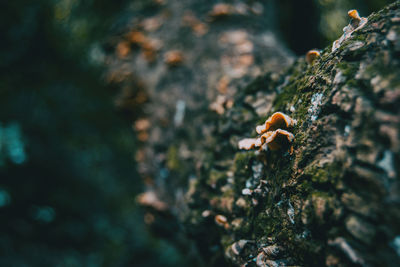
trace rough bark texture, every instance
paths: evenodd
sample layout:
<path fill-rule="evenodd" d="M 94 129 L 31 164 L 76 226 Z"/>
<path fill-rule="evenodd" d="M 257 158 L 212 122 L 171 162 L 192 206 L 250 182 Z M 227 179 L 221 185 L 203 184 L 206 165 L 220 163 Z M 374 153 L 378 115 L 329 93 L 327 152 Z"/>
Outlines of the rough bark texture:
<path fill-rule="evenodd" d="M 221 264 L 224 259 L 236 266 L 324 265 L 333 266 L 361 265 L 368 266 L 397 266 L 400 262 L 400 182 L 399 178 L 400 148 L 399 139 L 400 107 L 400 3 L 396 2 L 379 12 L 369 16 L 367 24 L 342 43 L 339 49 L 331 53 L 331 46 L 325 49 L 318 60 L 310 66 L 301 58 L 282 74 L 270 73 L 257 78 L 249 85 L 232 91 L 232 95 L 219 100 L 208 110 L 207 100 L 191 110 L 182 111 L 177 105 L 175 114 L 147 114 L 148 127 L 138 124 L 136 129 L 146 128 L 145 147 L 138 156 L 144 167 L 143 174 L 148 176 L 149 191 L 138 197 L 138 201 L 149 208 L 147 222 L 160 232 L 174 239 L 177 243 L 187 245 L 184 237 L 176 238 L 174 230 L 180 229 L 197 244 L 197 251 L 206 263 Z M 278 151 L 238 151 L 237 144 L 241 138 L 256 136 L 255 127 L 276 111 L 284 112 L 297 120 L 297 124 L 291 131 L 295 136 L 292 154 L 286 148 Z M 194 90 L 188 84 L 175 92 L 172 87 L 151 93 L 154 102 L 149 106 L 177 103 L 162 94 L 181 95 L 184 101 L 196 101 L 195 92 L 207 93 L 210 85 L 206 83 Z M 207 69 L 199 67 L 199 71 L 213 71 L 212 65 L 220 61 L 205 58 Z M 172 71 L 163 77 L 174 80 L 179 78 Z M 179 112 L 184 112 L 184 118 L 180 119 Z M 157 79 L 157 85 L 165 82 Z M 190 67 L 190 76 L 195 68 Z M 176 73 L 185 73 L 178 69 Z M 171 225 L 177 226 L 171 231 Z"/>

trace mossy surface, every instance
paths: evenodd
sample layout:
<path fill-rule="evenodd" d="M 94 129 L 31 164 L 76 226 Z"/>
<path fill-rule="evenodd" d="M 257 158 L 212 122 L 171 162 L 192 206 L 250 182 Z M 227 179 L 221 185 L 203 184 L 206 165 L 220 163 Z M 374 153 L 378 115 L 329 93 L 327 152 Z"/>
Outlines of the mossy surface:
<path fill-rule="evenodd" d="M 385 245 L 380 246 L 373 256 L 369 253 L 374 246 L 372 233 L 368 239 L 360 241 L 357 230 L 369 227 L 385 228 L 384 220 L 371 222 L 371 218 L 365 217 L 345 223 L 345 219 L 353 213 L 344 194 L 358 194 L 363 199 L 374 199 L 383 205 L 385 195 L 394 181 L 389 179 L 389 173 L 377 167 L 380 155 L 389 150 L 398 160 L 399 154 L 395 138 L 378 131 L 385 125 L 392 127 L 392 133 L 398 131 L 395 118 L 399 118 L 399 109 L 394 105 L 399 104 L 398 87 L 400 78 L 398 52 L 394 41 L 388 41 L 387 34 L 396 24 L 390 19 L 400 16 L 400 5 L 398 1 L 389 8 L 370 16 L 368 24 L 343 43 L 339 49 L 332 53 L 330 47 L 324 49 L 320 57 L 313 65 L 307 65 L 303 59 L 298 59 L 284 74 L 277 78 L 269 74 L 261 77 L 236 94 L 233 107 L 217 118 L 212 160 L 203 165 L 203 183 L 198 183 L 195 190 L 200 193 L 203 204 L 196 206 L 200 209 L 213 211 L 213 216 L 220 214 L 228 219 L 227 226 L 214 225 L 219 231 L 220 248 L 234 265 L 252 266 L 264 247 L 278 245 L 282 251 L 275 255 L 265 255 L 266 259 L 279 263 L 307 266 L 321 266 L 337 260 L 341 265 L 388 263 L 398 257 L 391 249 L 389 241 L 399 229 L 397 225 L 384 235 Z M 292 154 L 289 146 L 277 151 L 238 151 L 236 145 L 241 138 L 255 136 L 254 127 L 276 111 L 284 112 L 297 121 L 297 125 L 289 129 L 295 136 Z M 271 109 L 264 115 L 259 115 L 249 100 L 272 97 Z M 240 240 L 251 240 L 252 248 L 238 255 L 232 252 L 232 244 Z M 386 220 L 396 218 L 397 209 L 393 209 L 385 215 Z M 356 256 L 350 256 L 343 246 L 350 246 Z M 222 203 L 230 203 L 228 208 L 221 208 Z M 392 100 L 384 95 L 395 96 Z M 389 255 L 384 259 L 378 255 Z"/>

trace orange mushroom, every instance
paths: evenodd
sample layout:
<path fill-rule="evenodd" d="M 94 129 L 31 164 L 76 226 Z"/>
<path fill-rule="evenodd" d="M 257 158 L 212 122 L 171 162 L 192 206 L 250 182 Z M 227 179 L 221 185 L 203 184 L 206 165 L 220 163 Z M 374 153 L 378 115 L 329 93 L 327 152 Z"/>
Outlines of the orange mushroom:
<path fill-rule="evenodd" d="M 291 119 L 288 115 L 285 114 L 280 112 L 276 112 L 266 120 L 264 124 L 256 127 L 257 134 L 261 134 L 268 131 L 273 131 L 277 129 L 287 129 L 287 128 L 295 125 L 296 124 L 296 120 Z"/>
<path fill-rule="evenodd" d="M 284 146 L 288 145 L 290 143 L 294 140 L 294 135 L 288 131 L 286 129 L 296 124 L 296 120 L 293 119 L 281 112 L 275 112 L 272 116 L 268 118 L 264 124 L 256 127 L 257 133 L 261 135 L 257 138 L 246 138 L 239 141 L 238 145 L 239 149 L 243 149 L 248 150 L 252 149 L 256 147 L 262 147 L 265 143 L 270 150 L 277 150 Z M 293 150 L 292 146 L 290 151 Z"/>
<path fill-rule="evenodd" d="M 320 52 L 317 50 L 311 50 L 309 51 L 308 51 L 305 58 L 307 63 L 310 64 L 311 64 L 320 56 Z"/>
<path fill-rule="evenodd" d="M 358 11 L 355 9 L 348 11 L 348 13 L 349 17 L 357 21 L 361 21 L 361 17 L 359 15 Z"/>
<path fill-rule="evenodd" d="M 358 11 L 354 9 L 349 11 L 348 10 L 348 15 L 351 19 L 350 24 L 343 28 L 343 34 L 338 40 L 334 41 L 333 45 L 332 46 L 332 52 L 333 52 L 339 48 L 344 41 L 351 37 L 352 33 L 362 28 L 368 21 L 368 19 L 364 17 L 360 17 Z"/>
<path fill-rule="evenodd" d="M 293 119 L 281 112 L 276 112 L 266 120 L 264 124 L 256 127 L 257 133 L 261 135 L 257 138 L 246 138 L 239 141 L 238 145 L 239 149 L 249 150 L 256 147 L 262 147 L 265 143 L 270 150 L 277 150 L 284 146 L 288 145 L 290 143 L 294 140 L 294 135 L 288 131 L 286 129 L 296 124 L 296 120 Z M 291 153 L 294 148 L 291 147 Z"/>
<path fill-rule="evenodd" d="M 260 139 L 261 144 L 267 144 L 269 149 L 273 150 L 277 150 L 293 141 L 294 139 L 294 135 L 286 130 L 278 129 L 277 130 L 264 133 L 259 139 Z"/>

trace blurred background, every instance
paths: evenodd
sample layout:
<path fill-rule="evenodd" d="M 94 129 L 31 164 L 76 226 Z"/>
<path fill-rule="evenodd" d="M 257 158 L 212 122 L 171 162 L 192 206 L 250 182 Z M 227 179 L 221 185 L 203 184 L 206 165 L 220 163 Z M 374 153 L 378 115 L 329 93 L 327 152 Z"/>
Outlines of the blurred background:
<path fill-rule="evenodd" d="M 0 216 L 0 266 L 188 266 L 190 260 L 176 248 L 165 240 L 156 238 L 147 229 L 143 219 L 143 211 L 136 205 L 136 195 L 143 191 L 142 180 L 139 176 L 134 156 L 137 150 L 138 138 L 132 129 L 132 119 L 142 112 L 142 105 L 131 105 L 128 111 L 118 108 L 119 89 L 105 78 L 107 67 L 107 56 L 114 51 L 110 47 L 110 40 L 125 30 L 137 16 L 149 16 L 161 5 L 168 8 L 169 0 L 116 0 L 112 1 L 98 0 L 18 0 L 0 2 Z M 324 48 L 341 35 L 343 27 L 348 23 L 347 10 L 357 8 L 363 17 L 393 1 L 383 0 L 275 0 L 253 1 L 224 1 L 233 5 L 244 4 L 268 7 L 267 14 L 273 17 L 271 25 L 264 25 L 274 32 L 284 47 L 299 57 L 312 48 Z M 202 4 L 216 1 L 199 1 L 194 7 L 202 10 Z"/>

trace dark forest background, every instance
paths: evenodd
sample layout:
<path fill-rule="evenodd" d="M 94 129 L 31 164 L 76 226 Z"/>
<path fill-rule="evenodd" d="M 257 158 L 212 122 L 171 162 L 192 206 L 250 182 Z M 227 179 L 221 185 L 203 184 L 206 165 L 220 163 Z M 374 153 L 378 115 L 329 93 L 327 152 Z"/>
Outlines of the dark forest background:
<path fill-rule="evenodd" d="M 118 90 L 105 82 L 105 44 L 110 36 L 132 20 L 137 8 L 151 13 L 153 2 L 149 0 L 85 1 L 79 0 L 0 1 L 0 219 L 0 266 L 188 266 L 187 259 L 175 248 L 165 241 L 155 238 L 146 230 L 142 212 L 135 202 L 136 195 L 142 191 L 142 183 L 136 171 L 134 156 L 137 141 L 129 121 L 113 104 Z M 276 24 L 271 26 L 282 42 L 297 55 L 302 55 L 311 48 L 323 48 L 338 37 L 347 21 L 343 13 L 352 8 L 357 8 L 361 15 L 367 15 L 393 1 L 378 0 L 374 1 L 315 0 L 299 1 L 270 1 Z"/>

